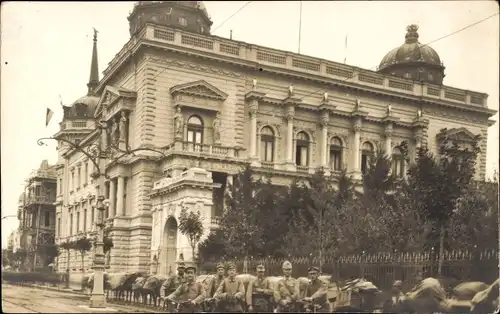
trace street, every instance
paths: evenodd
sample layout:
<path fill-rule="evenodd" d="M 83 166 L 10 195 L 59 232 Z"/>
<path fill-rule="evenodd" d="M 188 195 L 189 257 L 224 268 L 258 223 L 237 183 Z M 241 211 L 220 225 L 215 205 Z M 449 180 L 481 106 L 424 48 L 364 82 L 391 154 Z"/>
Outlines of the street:
<path fill-rule="evenodd" d="M 147 310 L 140 310 L 136 308 L 122 305 L 109 304 L 109 309 L 105 310 L 97 310 L 93 311 L 87 308 L 89 297 L 81 294 L 39 289 L 37 288 L 16 286 L 2 283 L 2 309 L 4 313 L 93 313 L 121 313 L 144 312 L 151 312 Z"/>

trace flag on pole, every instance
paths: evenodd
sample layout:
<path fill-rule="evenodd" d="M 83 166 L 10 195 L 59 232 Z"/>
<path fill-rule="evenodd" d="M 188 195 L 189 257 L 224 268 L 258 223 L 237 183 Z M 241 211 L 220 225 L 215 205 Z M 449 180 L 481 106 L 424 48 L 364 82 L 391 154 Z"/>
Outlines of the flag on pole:
<path fill-rule="evenodd" d="M 46 127 L 47 127 L 54 113 L 50 108 L 47 108 L 46 111 Z"/>
<path fill-rule="evenodd" d="M 345 39 L 345 53 L 344 64 L 346 64 L 347 56 L 347 48 L 348 38 L 348 34 L 346 34 Z"/>

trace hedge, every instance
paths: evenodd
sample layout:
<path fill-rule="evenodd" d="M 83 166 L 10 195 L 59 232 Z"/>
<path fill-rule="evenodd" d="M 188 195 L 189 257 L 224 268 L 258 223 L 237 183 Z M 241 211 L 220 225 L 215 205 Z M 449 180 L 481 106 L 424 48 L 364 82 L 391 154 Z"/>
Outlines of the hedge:
<path fill-rule="evenodd" d="M 62 282 L 62 279 L 60 275 L 55 273 L 33 272 L 20 272 L 6 271 L 2 271 L 2 281 L 13 284 L 32 284 L 36 283 L 43 284 L 57 284 Z"/>

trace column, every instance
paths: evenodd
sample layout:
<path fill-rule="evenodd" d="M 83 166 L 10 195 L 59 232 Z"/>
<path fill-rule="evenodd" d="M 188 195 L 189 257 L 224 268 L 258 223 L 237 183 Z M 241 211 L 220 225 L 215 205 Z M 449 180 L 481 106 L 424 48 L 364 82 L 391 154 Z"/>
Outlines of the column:
<path fill-rule="evenodd" d="M 256 141 L 257 135 L 256 137 L 257 125 L 257 107 L 256 109 L 255 107 L 250 109 L 251 120 L 250 121 L 250 158 L 254 158 L 253 159 L 257 158 L 256 153 Z"/>
<path fill-rule="evenodd" d="M 292 164 L 293 164 L 293 125 L 294 111 L 294 107 L 290 106 L 287 110 L 286 116 L 287 124 L 287 148 L 286 153 L 287 151 L 286 159 L 287 157 L 287 163 Z"/>
<path fill-rule="evenodd" d="M 76 177 L 76 184 L 75 188 L 78 189 L 82 186 L 81 181 L 81 163 L 79 163 L 77 164 Z"/>
<path fill-rule="evenodd" d="M 111 179 L 110 182 L 109 205 L 109 218 L 114 218 L 116 214 L 115 208 L 116 192 L 116 188 L 115 179 Z"/>
<path fill-rule="evenodd" d="M 116 211 L 116 215 L 119 216 L 125 216 L 124 199 L 124 178 L 121 176 L 118 177 L 117 192 Z"/>
<path fill-rule="evenodd" d="M 323 112 L 322 114 L 320 123 L 322 128 L 322 139 L 321 160 L 321 164 L 323 167 L 327 167 L 328 153 L 328 131 L 329 113 L 327 112 Z"/>
<path fill-rule="evenodd" d="M 392 155 L 392 139 L 393 127 L 392 122 L 390 122 L 386 125 L 385 130 L 385 154 L 390 158 Z"/>
<path fill-rule="evenodd" d="M 353 129 L 354 132 L 353 137 L 353 144 L 352 148 L 353 158 L 352 157 L 353 162 L 353 166 L 352 168 L 354 172 L 359 172 L 360 170 L 360 159 L 359 161 L 360 153 L 360 147 L 359 149 L 360 141 L 360 133 L 362 124 L 361 123 L 361 119 L 359 118 L 358 117 L 354 124 Z"/>

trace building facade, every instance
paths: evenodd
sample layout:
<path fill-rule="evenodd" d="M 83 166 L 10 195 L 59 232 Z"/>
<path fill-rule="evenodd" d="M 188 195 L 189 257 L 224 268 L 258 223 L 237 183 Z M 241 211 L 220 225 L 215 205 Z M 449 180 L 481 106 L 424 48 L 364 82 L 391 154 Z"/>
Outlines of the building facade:
<path fill-rule="evenodd" d="M 417 146 L 424 145 L 435 151 L 439 144 L 439 131 L 446 126 L 449 135 L 466 145 L 475 135 L 482 135 L 481 151 L 477 165 L 477 178 L 485 176 L 487 134 L 494 111 L 487 108 L 487 94 L 442 85 L 444 67 L 435 51 L 418 43 L 417 26 L 408 27 L 404 44 L 383 58 L 378 72 L 210 35 L 211 22 L 202 3 L 194 1 L 137 2 L 129 18 L 131 38 L 109 64 L 99 80 L 95 37 L 88 93 L 69 107 L 64 107 L 64 117 L 58 137 L 85 145 L 98 141 L 95 121 L 101 121 L 107 129 L 106 145 L 124 150 L 144 147 L 163 151 L 163 156 L 145 152 L 107 163 L 105 187 L 109 205 L 105 215 L 114 246 L 110 253 L 109 271 L 148 270 L 166 274 L 172 270 L 177 256 L 181 253 L 188 259 L 192 252 L 185 237 L 177 232 L 179 211 L 184 207 L 202 212 L 206 233 L 215 228 L 222 213 L 224 192 L 233 175 L 249 162 L 258 176 L 269 175 L 275 184 L 289 184 L 294 178 L 305 178 L 319 168 L 334 174 L 344 169 L 355 179 L 359 179 L 371 156 L 378 149 L 393 157 L 393 172 L 403 176 L 405 165 L 397 145 L 406 140 L 413 155 Z M 89 156 L 71 148 L 61 141 L 59 145 L 57 213 L 57 241 L 74 238 L 78 232 L 92 233 L 96 214 L 94 208 L 97 182 L 92 179 L 93 163 Z"/>
<path fill-rule="evenodd" d="M 26 182 L 25 191 L 20 195 L 18 206 L 18 213 L 19 227 L 17 231 L 18 237 L 18 247 L 26 250 L 27 256 L 25 264 L 28 268 L 33 269 L 49 266 L 45 253 L 45 248 L 55 243 L 55 213 L 56 187 L 57 189 L 55 166 L 50 166 L 47 160 L 43 160 L 39 168 L 31 173 Z"/>

